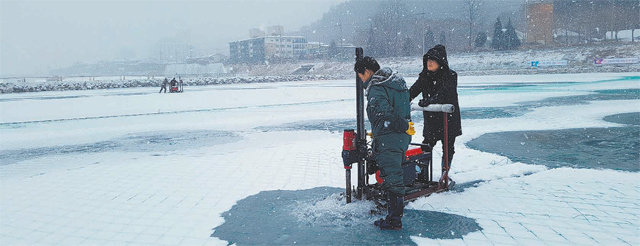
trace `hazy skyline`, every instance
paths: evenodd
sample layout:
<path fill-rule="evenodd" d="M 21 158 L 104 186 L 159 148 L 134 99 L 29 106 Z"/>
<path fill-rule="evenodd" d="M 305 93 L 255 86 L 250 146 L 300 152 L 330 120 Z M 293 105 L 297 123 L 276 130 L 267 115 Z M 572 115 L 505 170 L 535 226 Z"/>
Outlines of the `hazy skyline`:
<path fill-rule="evenodd" d="M 184 39 L 199 50 L 208 54 L 221 53 L 228 54 L 228 42 L 234 40 L 248 38 L 249 28 L 273 25 L 283 25 L 286 32 L 292 32 L 321 18 L 332 6 L 346 0 L 307 0 L 297 1 L 289 0 L 197 1 L 191 0 L 181 1 L 13 1 L 1 0 L 0 5 L 0 76 L 26 76 L 43 75 L 52 69 L 68 66 L 78 62 L 89 63 L 106 60 L 123 59 L 142 59 L 150 57 L 154 47 L 159 41 L 174 38 Z"/>

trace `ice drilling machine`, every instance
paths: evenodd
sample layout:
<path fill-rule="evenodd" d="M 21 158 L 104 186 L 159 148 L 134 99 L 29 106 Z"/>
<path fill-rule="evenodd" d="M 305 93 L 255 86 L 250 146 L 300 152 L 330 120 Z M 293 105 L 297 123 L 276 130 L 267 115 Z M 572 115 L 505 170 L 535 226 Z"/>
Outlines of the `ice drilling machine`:
<path fill-rule="evenodd" d="M 375 154 L 371 147 L 371 141 L 368 141 L 367 137 L 371 138 L 376 137 L 366 133 L 364 114 L 364 90 L 362 82 L 356 74 L 356 104 L 357 122 L 356 129 L 345 129 L 343 133 L 343 148 L 342 155 L 346 178 L 346 186 L 345 195 L 347 203 L 351 202 L 353 192 L 356 199 L 364 199 L 371 200 L 380 205 L 380 201 L 384 201 L 386 196 L 381 184 L 385 181 L 380 178 L 380 172 L 375 160 Z M 403 172 L 403 178 L 406 189 L 405 201 L 412 201 L 420 197 L 428 196 L 432 194 L 449 190 L 455 183 L 449 183 L 448 173 L 449 165 L 448 160 L 444 160 L 444 167 L 439 181 L 433 181 L 433 169 L 432 152 L 426 152 L 422 150 L 423 144 L 419 143 L 411 143 L 405 154 L 405 159 L 402 164 Z M 455 108 L 450 104 L 434 104 L 423 108 L 412 104 L 411 111 L 421 111 L 442 112 L 444 116 L 444 145 L 448 142 L 447 136 L 448 128 L 446 123 L 448 114 L 453 112 Z M 351 171 L 354 164 L 357 168 L 357 187 L 351 187 Z M 363 48 L 356 48 L 356 60 L 363 58 Z M 370 184 L 369 175 L 375 175 L 375 182 Z M 443 154 L 448 157 L 448 152 Z"/>

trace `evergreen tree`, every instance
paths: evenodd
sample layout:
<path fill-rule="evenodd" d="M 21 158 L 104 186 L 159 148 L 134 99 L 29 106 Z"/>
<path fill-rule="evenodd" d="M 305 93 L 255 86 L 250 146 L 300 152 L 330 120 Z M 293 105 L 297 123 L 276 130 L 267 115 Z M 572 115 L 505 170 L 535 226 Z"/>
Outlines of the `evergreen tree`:
<path fill-rule="evenodd" d="M 487 35 L 486 32 L 479 32 L 476 37 L 475 42 L 475 47 L 483 47 L 486 43 L 487 39 Z"/>
<path fill-rule="evenodd" d="M 516 49 L 520 47 L 521 43 L 514 28 L 512 24 L 511 19 L 509 19 L 509 21 L 506 27 L 506 30 L 503 37 L 503 44 L 505 49 Z"/>
<path fill-rule="evenodd" d="M 494 25 L 494 33 L 491 46 L 494 49 L 499 50 L 497 49 L 501 49 L 504 47 L 503 42 L 503 36 L 502 25 L 499 18 L 497 18 L 496 22 Z"/>

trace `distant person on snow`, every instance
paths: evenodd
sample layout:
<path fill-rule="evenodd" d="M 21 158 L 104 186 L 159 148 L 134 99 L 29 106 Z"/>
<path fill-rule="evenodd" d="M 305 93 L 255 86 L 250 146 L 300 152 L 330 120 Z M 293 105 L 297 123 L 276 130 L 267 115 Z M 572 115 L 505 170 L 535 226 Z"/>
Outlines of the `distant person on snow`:
<path fill-rule="evenodd" d="M 161 86 L 161 88 L 159 92 L 160 93 L 164 92 L 163 91 L 163 89 L 165 94 L 167 90 L 168 80 L 169 79 L 165 78 Z"/>
<path fill-rule="evenodd" d="M 423 98 L 419 102 L 419 106 L 425 107 L 431 104 L 452 104 L 455 108 L 454 112 L 448 114 L 448 146 L 444 146 L 444 134 L 443 113 L 439 112 L 423 112 L 424 117 L 423 144 L 428 144 L 429 147 L 423 146 L 423 150 L 430 152 L 438 140 L 441 141 L 443 150 L 442 169 L 444 173 L 444 152 L 447 147 L 448 151 L 449 168 L 450 168 L 454 153 L 454 145 L 456 137 L 462 135 L 460 109 L 458 100 L 457 85 L 457 73 L 449 68 L 446 51 L 444 45 L 436 45 L 427 52 L 423 57 L 423 69 L 417 80 L 410 88 L 410 99 L 412 100 L 421 94 Z"/>
<path fill-rule="evenodd" d="M 178 92 L 177 91 L 177 83 L 178 83 L 175 78 L 174 76 L 170 82 L 170 93 Z"/>
<path fill-rule="evenodd" d="M 366 110 L 371 125 L 373 137 L 373 147 L 376 162 L 380 168 L 383 188 L 388 195 L 387 199 L 388 215 L 383 219 L 377 221 L 373 224 L 383 230 L 398 230 L 402 229 L 401 219 L 403 215 L 405 188 L 403 181 L 403 173 L 402 164 L 412 136 L 415 132 L 411 121 L 409 93 L 404 79 L 389 68 L 381 68 L 375 59 L 369 57 L 365 57 L 356 61 L 354 69 L 359 77 L 363 82 L 368 103 Z"/>

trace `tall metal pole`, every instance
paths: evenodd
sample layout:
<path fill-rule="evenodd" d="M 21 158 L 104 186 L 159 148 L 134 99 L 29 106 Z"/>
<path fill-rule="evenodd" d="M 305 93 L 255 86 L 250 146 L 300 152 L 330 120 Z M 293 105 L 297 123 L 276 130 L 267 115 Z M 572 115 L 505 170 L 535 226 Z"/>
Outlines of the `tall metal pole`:
<path fill-rule="evenodd" d="M 345 193 L 346 199 L 346 203 L 351 203 L 352 198 L 351 175 L 351 169 L 349 168 L 350 169 L 345 169 L 346 185 L 346 195 Z"/>
<path fill-rule="evenodd" d="M 449 150 L 448 141 L 448 114 L 447 112 L 443 112 L 443 116 L 444 136 L 444 141 L 443 145 L 444 153 L 444 170 L 442 176 L 442 178 L 444 178 L 445 187 L 443 188 L 448 189 L 449 187 L 449 180 L 448 176 L 449 166 L 449 156 L 448 148 Z"/>
<path fill-rule="evenodd" d="M 367 149 L 366 144 L 366 131 L 364 121 L 364 92 L 363 83 L 356 73 L 356 86 L 357 130 L 357 140 L 356 145 L 358 152 L 358 183 L 356 195 L 356 199 L 362 199 L 363 190 L 365 186 L 365 162 L 364 157 L 366 153 Z M 356 50 L 356 62 L 363 57 L 363 49 L 359 46 Z"/>

